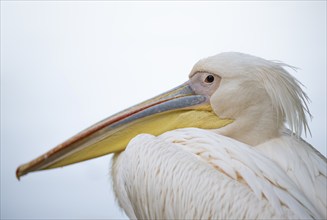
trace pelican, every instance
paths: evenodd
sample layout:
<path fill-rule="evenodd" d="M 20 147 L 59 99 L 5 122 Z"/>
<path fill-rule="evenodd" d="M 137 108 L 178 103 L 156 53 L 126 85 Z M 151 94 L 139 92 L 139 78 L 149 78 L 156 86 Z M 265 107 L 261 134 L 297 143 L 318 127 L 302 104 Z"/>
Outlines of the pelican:
<path fill-rule="evenodd" d="M 84 130 L 51 150 L 31 161 L 18 167 L 16 174 L 18 178 L 30 172 L 60 167 L 111 153 L 115 154 L 112 166 L 113 187 L 120 206 L 131 219 L 167 219 L 327 219 L 327 200 L 326 196 L 327 182 L 327 159 L 301 138 L 301 132 L 310 132 L 307 121 L 311 116 L 307 105 L 308 97 L 302 90 L 300 82 L 286 71 L 286 64 L 236 52 L 226 52 L 198 61 L 191 71 L 187 82 L 167 92 L 111 116 Z"/>

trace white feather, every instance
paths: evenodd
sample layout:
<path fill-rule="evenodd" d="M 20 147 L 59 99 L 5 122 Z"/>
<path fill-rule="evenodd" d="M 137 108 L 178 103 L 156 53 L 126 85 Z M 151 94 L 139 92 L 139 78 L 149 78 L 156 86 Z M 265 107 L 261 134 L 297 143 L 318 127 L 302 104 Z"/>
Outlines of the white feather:
<path fill-rule="evenodd" d="M 274 161 L 281 167 L 297 186 L 307 197 L 311 202 L 319 211 L 324 218 L 327 218 L 327 199 L 326 197 L 327 177 L 326 173 L 327 167 L 326 159 L 309 145 L 301 139 L 295 138 L 288 134 L 291 132 L 284 132 L 280 138 L 276 138 L 257 146 L 256 149 L 264 155 Z"/>
<path fill-rule="evenodd" d="M 306 219 L 322 217 L 309 200 L 278 165 L 251 147 L 226 137 L 208 131 L 196 129 L 181 129 L 163 134 L 157 138 L 149 135 L 140 135 L 133 139 L 126 150 L 114 164 L 114 176 L 125 177 L 121 179 L 114 179 L 114 185 L 117 187 L 126 186 L 122 194 L 119 190 L 117 194 L 122 207 L 129 206 L 127 213 L 129 217 L 144 218 L 190 218 L 268 218 L 297 218 Z M 222 160 L 229 169 L 219 166 L 217 160 Z M 225 175 L 232 170 L 238 176 Z M 122 205 L 121 201 L 131 201 Z M 263 205 L 266 209 L 257 209 Z M 246 159 L 240 155 L 247 155 Z M 210 215 L 204 211 L 209 210 Z M 128 199 L 122 197 L 128 195 Z M 223 204 L 229 204 L 228 208 Z M 236 194 L 242 192 L 241 196 Z"/>

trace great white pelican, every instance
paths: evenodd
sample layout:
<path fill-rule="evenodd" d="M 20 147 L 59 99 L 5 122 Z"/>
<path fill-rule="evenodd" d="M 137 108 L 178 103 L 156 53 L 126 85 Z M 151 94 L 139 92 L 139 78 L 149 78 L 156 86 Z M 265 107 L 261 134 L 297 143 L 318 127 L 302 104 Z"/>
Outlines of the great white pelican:
<path fill-rule="evenodd" d="M 301 138 L 301 131 L 309 132 L 307 117 L 311 116 L 307 104 L 308 97 L 302 90 L 298 81 L 285 70 L 288 65 L 240 53 L 228 52 L 200 60 L 194 65 L 187 82 L 167 92 L 111 116 L 79 133 L 41 156 L 19 167 L 16 173 L 18 178 L 30 172 L 59 167 L 111 153 L 115 154 L 112 167 L 113 185 L 119 204 L 130 218 L 173 219 L 272 219 L 326 219 L 327 159 Z"/>

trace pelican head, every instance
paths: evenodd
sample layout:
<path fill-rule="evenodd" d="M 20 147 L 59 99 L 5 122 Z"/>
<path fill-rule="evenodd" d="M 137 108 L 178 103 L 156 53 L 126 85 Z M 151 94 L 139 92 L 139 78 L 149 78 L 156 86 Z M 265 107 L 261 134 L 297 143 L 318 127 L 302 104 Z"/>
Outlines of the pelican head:
<path fill-rule="evenodd" d="M 299 136 L 302 128 L 307 129 L 306 113 L 308 109 L 306 103 L 307 97 L 300 88 L 299 82 L 284 69 L 286 65 L 277 62 L 273 62 L 249 55 L 231 52 L 220 54 L 201 60 L 195 64 L 189 76 L 189 80 L 183 84 L 167 92 L 118 113 L 101 121 L 81 132 L 37 158 L 18 167 L 16 174 L 18 178 L 30 172 L 59 167 L 111 153 L 115 153 L 123 151 L 131 139 L 140 133 L 149 133 L 155 135 L 159 135 L 167 131 L 187 127 L 194 127 L 211 130 L 236 139 L 251 145 L 255 145 L 278 135 L 284 126 L 285 120 L 291 129 Z"/>
<path fill-rule="evenodd" d="M 295 68 L 291 66 L 278 62 L 269 61 L 261 58 L 245 54 L 232 52 L 226 52 L 199 61 L 194 65 L 189 78 L 196 78 L 198 74 L 203 72 L 213 74 L 220 83 L 210 97 L 210 103 L 213 110 L 219 117 L 234 119 L 235 121 L 227 126 L 219 129 L 219 133 L 233 138 L 253 146 L 278 136 L 284 127 L 285 121 L 295 135 L 301 136 L 301 131 L 309 131 L 307 122 L 306 113 L 311 116 L 307 105 L 308 97 L 302 90 L 300 86 L 300 82 L 287 72 L 283 67 Z"/>

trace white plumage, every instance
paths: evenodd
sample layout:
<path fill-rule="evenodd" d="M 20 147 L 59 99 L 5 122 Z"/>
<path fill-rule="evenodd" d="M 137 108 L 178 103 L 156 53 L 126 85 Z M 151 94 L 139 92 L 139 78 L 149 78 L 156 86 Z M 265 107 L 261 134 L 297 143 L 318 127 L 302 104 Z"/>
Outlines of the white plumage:
<path fill-rule="evenodd" d="M 272 140 L 255 148 L 224 136 L 205 130 L 188 128 L 168 132 L 158 137 L 147 135 L 141 135 L 133 139 L 124 153 L 119 156 L 113 167 L 114 188 L 120 204 L 130 218 L 199 219 L 219 219 L 242 219 L 268 219 L 272 218 L 283 219 L 287 218 L 304 219 L 320 219 L 326 217 L 326 165 L 324 159 L 319 157 L 315 152 L 299 140 L 295 140 L 286 133 L 282 138 Z M 279 141 L 275 152 L 279 152 L 282 148 L 288 148 L 284 152 L 283 159 L 288 158 L 288 164 L 280 164 L 281 157 L 269 156 L 268 146 Z M 297 144 L 296 146 L 288 143 Z"/>
<path fill-rule="evenodd" d="M 234 122 L 222 128 L 209 130 L 188 128 L 170 131 L 156 137 L 151 135 L 139 135 L 132 140 L 124 152 L 115 156 L 112 172 L 114 189 L 120 205 L 130 218 L 197 219 L 216 219 L 220 218 L 241 219 L 268 219 L 272 218 L 281 219 L 291 218 L 298 219 L 318 219 L 327 218 L 326 190 L 327 186 L 326 158 L 300 138 L 302 129 L 308 130 L 306 112 L 310 115 L 306 103 L 307 97 L 301 89 L 297 80 L 283 69 L 286 65 L 239 53 L 225 53 L 199 61 L 191 72 L 190 77 L 205 72 L 221 78 L 217 89 L 210 97 L 210 103 L 213 110 L 220 118 L 234 118 Z M 285 127 L 285 121 L 291 130 Z"/>

